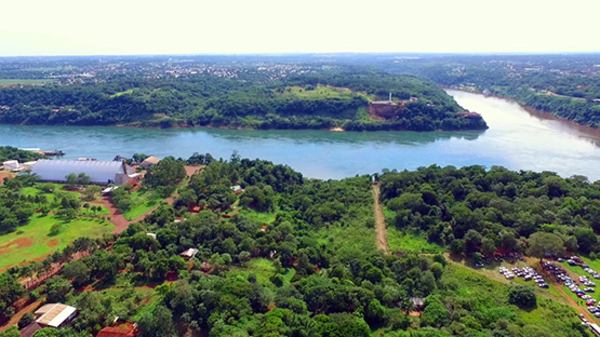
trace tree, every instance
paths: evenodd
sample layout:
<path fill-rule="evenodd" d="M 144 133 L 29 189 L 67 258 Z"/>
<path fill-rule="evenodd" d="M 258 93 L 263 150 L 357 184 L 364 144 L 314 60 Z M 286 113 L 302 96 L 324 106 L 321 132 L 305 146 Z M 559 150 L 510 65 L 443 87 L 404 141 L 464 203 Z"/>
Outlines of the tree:
<path fill-rule="evenodd" d="M 481 252 L 486 255 L 489 255 L 495 252 L 496 250 L 496 246 L 495 241 L 491 239 L 486 237 L 482 239 L 481 244 Z"/>
<path fill-rule="evenodd" d="M 67 280 L 60 276 L 54 276 L 46 282 L 47 290 L 47 300 L 50 302 L 64 302 L 67 296 L 73 289 L 72 285 Z"/>
<path fill-rule="evenodd" d="M 99 186 L 95 185 L 91 185 L 87 187 L 83 193 L 84 199 L 89 201 L 90 200 L 94 200 L 96 197 L 102 190 Z"/>
<path fill-rule="evenodd" d="M 518 285 L 511 288 L 508 295 L 509 303 L 513 304 L 525 309 L 531 308 L 535 308 L 537 306 L 537 302 L 534 288 L 530 286 L 522 286 Z"/>
<path fill-rule="evenodd" d="M 78 177 L 77 174 L 73 173 L 69 173 L 65 178 L 68 186 L 73 186 L 77 185 L 78 181 Z"/>
<path fill-rule="evenodd" d="M 157 305 L 151 313 L 147 313 L 140 318 L 139 323 L 139 331 L 141 337 L 158 337 L 171 336 L 174 329 L 173 328 L 172 314 L 170 310 L 165 307 L 161 305 Z"/>
<path fill-rule="evenodd" d="M 78 184 L 86 186 L 87 185 L 91 182 L 91 177 L 89 176 L 83 172 L 82 172 L 78 175 L 77 180 L 77 182 Z"/>
<path fill-rule="evenodd" d="M 16 328 L 18 327 L 14 325 L 12 326 L 11 326 L 6 330 L 2 333 L 0 333 L 0 337 L 21 337 L 21 333 L 19 332 L 19 328 Z M 20 324 L 19 325 L 20 327 Z"/>
<path fill-rule="evenodd" d="M 68 279 L 73 279 L 73 284 L 77 287 L 81 287 L 90 280 L 91 271 L 87 264 L 81 260 L 75 260 L 65 265 L 63 271 L 63 275 Z"/>
<path fill-rule="evenodd" d="M 21 329 L 27 326 L 35 321 L 35 317 L 34 316 L 30 311 L 22 316 L 18 323 L 19 328 Z"/>
<path fill-rule="evenodd" d="M 551 233 L 541 232 L 537 232 L 530 236 L 529 241 L 529 247 L 526 253 L 530 256 L 540 258 L 540 262 L 546 255 L 555 256 L 560 256 L 564 255 L 565 251 L 564 245 L 562 240 L 556 235 Z"/>
<path fill-rule="evenodd" d="M 186 164 L 181 160 L 177 160 L 173 157 L 169 156 L 160 161 L 157 165 L 151 166 L 145 176 L 144 183 L 151 187 L 168 186 L 173 186 L 178 184 L 186 175 L 184 164 Z"/>
<path fill-rule="evenodd" d="M 464 238 L 465 244 L 465 252 L 468 256 L 469 255 L 477 251 L 478 251 L 481 241 L 482 238 L 480 233 L 472 229 L 471 229 L 469 230 L 468 230 Z"/>

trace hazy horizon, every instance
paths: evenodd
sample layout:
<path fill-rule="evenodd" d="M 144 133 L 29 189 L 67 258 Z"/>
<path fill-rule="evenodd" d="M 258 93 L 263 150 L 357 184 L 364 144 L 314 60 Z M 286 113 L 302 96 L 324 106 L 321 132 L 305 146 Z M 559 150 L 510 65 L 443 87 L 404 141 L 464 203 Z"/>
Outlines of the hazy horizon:
<path fill-rule="evenodd" d="M 7 15 L 0 23 L 0 56 L 52 56 L 259 55 L 367 53 L 382 54 L 562 54 L 600 53 L 600 39 L 595 38 L 596 16 L 600 11 L 600 2 L 593 0 L 572 1 L 567 7 L 563 3 L 534 0 L 523 2 L 512 0 L 496 3 L 468 0 L 391 1 L 377 0 L 366 2 L 319 1 L 285 2 L 273 0 L 208 2 L 183 0 L 163 1 L 127 1 L 107 0 L 101 2 L 26 0 L 5 5 Z"/>

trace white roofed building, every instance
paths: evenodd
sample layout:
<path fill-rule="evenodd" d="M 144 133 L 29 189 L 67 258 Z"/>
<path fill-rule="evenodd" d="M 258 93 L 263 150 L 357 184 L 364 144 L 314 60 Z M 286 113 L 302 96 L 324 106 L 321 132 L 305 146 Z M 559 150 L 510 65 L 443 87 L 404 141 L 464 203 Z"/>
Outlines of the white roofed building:
<path fill-rule="evenodd" d="M 36 322 L 40 325 L 44 327 L 52 327 L 57 328 L 63 326 L 70 321 L 76 316 L 77 312 L 76 308 L 64 304 L 56 303 L 54 304 L 47 304 L 43 306 L 35 312 Z"/>
<path fill-rule="evenodd" d="M 111 161 L 88 161 L 66 160 L 38 160 L 32 170 L 32 174 L 36 174 L 41 181 L 60 182 L 66 182 L 66 176 L 72 173 L 77 174 L 84 173 L 90 177 L 93 184 L 106 185 L 111 184 L 120 185 L 124 184 L 137 176 L 131 167 L 123 162 Z"/>

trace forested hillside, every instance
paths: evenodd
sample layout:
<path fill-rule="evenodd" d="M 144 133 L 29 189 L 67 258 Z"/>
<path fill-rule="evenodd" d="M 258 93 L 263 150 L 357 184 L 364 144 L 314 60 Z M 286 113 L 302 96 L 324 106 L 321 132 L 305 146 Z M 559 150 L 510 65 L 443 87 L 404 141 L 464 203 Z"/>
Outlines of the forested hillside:
<path fill-rule="evenodd" d="M 307 179 L 289 167 L 260 160 L 241 159 L 236 153 L 227 162 L 208 155 L 194 154 L 187 163 L 206 167 L 181 183 L 172 206 L 164 203 L 143 221 L 130 225 L 124 232 L 95 240 L 81 239 L 42 261 L 13 267 L 0 276 L 0 302 L 5 319 L 15 314 L 13 302 L 20 297 L 72 304 L 80 311 L 70 327 L 46 332 L 61 337 L 84 337 L 112 324 L 115 316 L 139 324 L 140 336 L 363 336 L 588 336 L 587 328 L 579 323 L 571 309 L 546 297 L 535 296 L 530 288 L 520 290 L 533 296 L 526 307 L 514 305 L 512 287 L 489 280 L 466 268 L 448 262 L 444 256 L 400 250 L 387 254 L 376 249 L 373 216 L 372 179 L 368 175 L 340 180 Z M 390 224 L 404 231 L 426 231 L 431 242 L 459 251 L 475 252 L 494 246 L 517 251 L 529 243 L 528 236 L 537 232 L 553 233 L 579 251 L 596 253 L 594 207 L 598 195 L 596 186 L 579 177 L 566 180 L 549 173 L 513 172 L 500 168 L 467 167 L 462 169 L 431 167 L 412 172 L 386 172 L 379 178 L 386 211 L 396 214 Z M 42 272 L 53 263 L 65 263 L 64 270 L 33 291 L 26 291 L 16 280 Z M 172 159 L 168 165 L 152 171 L 150 180 L 141 182 L 147 187 L 168 185 L 168 172 L 181 172 L 184 162 Z M 0 189 L 17 195 L 24 184 L 36 184 L 23 175 Z M 179 255 L 191 247 L 199 250 L 189 261 Z M 425 298 L 422 315 L 414 306 L 412 298 Z M 238 185 L 244 190 L 240 194 L 230 187 Z M 76 251 L 84 254 L 80 259 L 72 259 Z M 32 317 L 21 319 L 23 327 Z M 189 213 L 198 206 L 200 212 Z"/>
<path fill-rule="evenodd" d="M 50 83 L 40 86 L 16 86 L 0 89 L 0 122 L 18 124 L 85 125 L 125 125 L 146 127 L 201 126 L 265 129 L 322 129 L 341 128 L 351 131 L 400 130 L 424 131 L 486 128 L 485 121 L 467 119 L 458 115 L 462 110 L 454 100 L 432 82 L 409 76 L 393 75 L 363 67 L 308 65 L 290 74 L 269 77 L 259 76 L 255 65 L 248 65 L 239 69 L 230 64 L 224 75 L 196 74 L 183 77 L 166 77 L 148 78 L 143 72 L 130 78 L 112 75 L 105 80 L 78 84 Z M 390 92 L 397 101 L 407 101 L 399 115 L 387 120 L 374 120 L 364 111 L 371 100 L 387 99 Z M 419 101 L 408 101 L 413 96 Z"/>
<path fill-rule="evenodd" d="M 549 55 L 457 56 L 424 57 L 394 63 L 389 58 L 387 62 L 366 60 L 362 62 L 375 65 L 394 73 L 407 73 L 430 79 L 437 83 L 467 90 L 475 90 L 515 99 L 526 106 L 551 113 L 578 123 L 596 128 L 600 128 L 600 56 L 596 54 L 578 55 Z"/>

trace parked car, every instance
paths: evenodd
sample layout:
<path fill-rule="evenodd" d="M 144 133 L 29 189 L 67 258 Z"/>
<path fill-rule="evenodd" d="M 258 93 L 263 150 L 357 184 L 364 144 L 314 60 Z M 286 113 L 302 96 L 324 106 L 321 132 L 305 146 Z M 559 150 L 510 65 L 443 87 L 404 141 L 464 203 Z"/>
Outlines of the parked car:
<path fill-rule="evenodd" d="M 549 285 L 545 283 L 540 283 L 537 285 L 541 288 L 549 288 Z"/>

